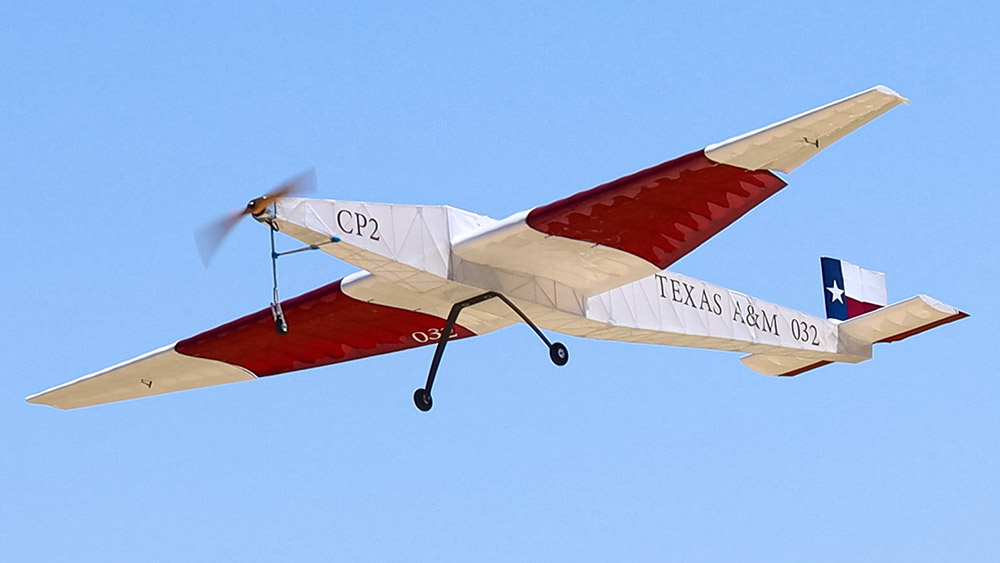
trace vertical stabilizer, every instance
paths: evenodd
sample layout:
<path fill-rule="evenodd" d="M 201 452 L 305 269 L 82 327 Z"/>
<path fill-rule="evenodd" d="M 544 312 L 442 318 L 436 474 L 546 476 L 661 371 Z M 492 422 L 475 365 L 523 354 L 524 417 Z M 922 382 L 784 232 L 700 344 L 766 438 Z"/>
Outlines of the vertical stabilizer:
<path fill-rule="evenodd" d="M 885 274 L 863 268 L 839 259 L 822 257 L 821 262 L 827 318 L 834 319 L 847 320 L 882 307 L 888 304 L 885 278 Z"/>

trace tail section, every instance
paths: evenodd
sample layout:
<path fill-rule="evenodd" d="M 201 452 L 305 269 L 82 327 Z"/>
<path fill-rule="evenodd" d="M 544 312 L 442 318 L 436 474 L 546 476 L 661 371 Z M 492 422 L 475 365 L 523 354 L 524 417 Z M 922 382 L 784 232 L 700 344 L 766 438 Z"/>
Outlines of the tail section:
<path fill-rule="evenodd" d="M 741 359 L 746 366 L 760 373 L 779 376 L 794 376 L 834 362 L 857 363 L 871 358 L 871 349 L 874 344 L 895 342 L 948 323 L 967 317 L 967 313 L 925 295 L 919 295 L 888 306 L 884 273 L 867 270 L 841 260 L 821 257 L 827 317 L 835 323 L 838 352 L 821 357 L 792 350 L 782 353 L 755 353 Z"/>
<path fill-rule="evenodd" d="M 827 318 L 845 321 L 871 311 L 884 307 L 888 304 L 885 276 L 883 273 L 865 269 L 842 260 L 822 256 L 821 262 Z"/>
<path fill-rule="evenodd" d="M 856 339 L 870 344 L 896 342 L 938 326 L 965 318 L 968 314 L 925 295 L 919 295 L 838 325 L 840 337 Z"/>

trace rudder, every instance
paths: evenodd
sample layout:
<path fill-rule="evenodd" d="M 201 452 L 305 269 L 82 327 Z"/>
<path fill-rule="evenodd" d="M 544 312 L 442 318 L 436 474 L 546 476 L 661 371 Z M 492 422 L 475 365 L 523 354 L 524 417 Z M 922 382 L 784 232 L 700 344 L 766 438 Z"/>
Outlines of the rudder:
<path fill-rule="evenodd" d="M 821 256 L 821 263 L 824 291 L 824 296 L 827 318 L 845 321 L 863 314 L 886 306 L 888 302 L 885 277 L 884 273 L 866 269 L 839 259 Z"/>

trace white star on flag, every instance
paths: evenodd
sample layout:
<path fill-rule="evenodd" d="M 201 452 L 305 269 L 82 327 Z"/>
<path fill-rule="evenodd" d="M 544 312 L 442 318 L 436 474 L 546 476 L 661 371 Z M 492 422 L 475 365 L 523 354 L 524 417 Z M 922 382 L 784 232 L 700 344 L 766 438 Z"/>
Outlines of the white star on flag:
<path fill-rule="evenodd" d="M 837 302 L 844 303 L 843 298 L 844 290 L 840 289 L 837 284 L 837 280 L 833 280 L 833 286 L 825 289 L 831 293 L 831 302 Z"/>

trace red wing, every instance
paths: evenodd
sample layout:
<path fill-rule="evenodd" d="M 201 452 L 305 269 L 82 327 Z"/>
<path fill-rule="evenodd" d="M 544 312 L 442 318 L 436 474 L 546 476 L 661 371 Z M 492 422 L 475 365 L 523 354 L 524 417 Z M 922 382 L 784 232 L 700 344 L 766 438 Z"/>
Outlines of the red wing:
<path fill-rule="evenodd" d="M 315 367 L 416 347 L 436 341 L 444 324 L 444 320 L 432 315 L 361 301 L 348 296 L 342 290 L 338 281 L 287 301 L 282 306 L 290 331 L 282 336 L 276 332 L 270 309 L 265 309 L 179 342 L 174 346 L 177 352 L 190 356 L 220 361 L 245 368 L 259 377 Z M 451 338 L 461 338 L 475 335 L 470 331 L 456 324 Z"/>
<path fill-rule="evenodd" d="M 465 238 L 453 250 L 462 260 L 544 278 L 573 289 L 579 295 L 592 296 L 637 280 L 668 267 L 786 185 L 772 170 L 789 172 L 851 132 L 906 100 L 885 86 L 878 86 L 748 133 L 709 146 L 699 151 L 664 163 L 502 221 L 492 230 Z"/>
<path fill-rule="evenodd" d="M 644 259 L 660 269 L 666 268 L 785 186 L 785 182 L 768 170 L 754 171 L 714 162 L 698 151 L 532 210 L 527 217 L 528 226 L 545 234 L 573 239 L 619 249 Z"/>
<path fill-rule="evenodd" d="M 445 320 L 432 315 L 361 301 L 344 294 L 338 281 L 282 303 L 290 332 L 281 336 L 276 332 L 270 309 L 265 309 L 161 349 L 29 397 L 27 401 L 68 409 L 244 380 L 341 362 L 435 343 L 439 339 Z M 451 338 L 474 336 L 473 332 L 456 324 Z"/>

